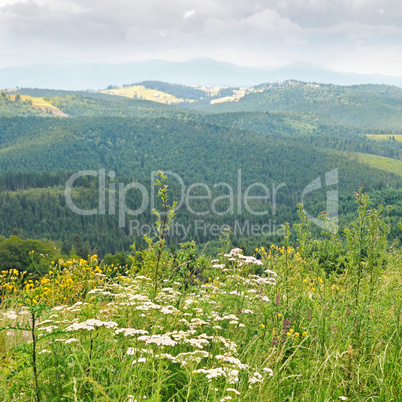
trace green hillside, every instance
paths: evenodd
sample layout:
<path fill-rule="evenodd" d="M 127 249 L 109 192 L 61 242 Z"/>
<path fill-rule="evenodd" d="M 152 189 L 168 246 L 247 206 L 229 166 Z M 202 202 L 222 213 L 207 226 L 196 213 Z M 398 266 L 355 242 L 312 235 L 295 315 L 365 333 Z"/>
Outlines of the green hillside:
<path fill-rule="evenodd" d="M 172 171 L 182 179 L 186 192 L 191 184 L 196 186 L 191 195 L 204 196 L 203 200 L 194 200 L 190 208 L 184 203 L 180 210 L 180 225 L 190 225 L 193 230 L 197 220 L 202 219 L 204 225 L 228 225 L 237 230 L 232 239 L 246 249 L 274 241 L 282 242 L 278 227 L 285 221 L 295 222 L 297 206 L 307 185 L 327 172 L 338 169 L 339 184 L 340 225 L 346 225 L 353 217 L 354 204 L 351 195 L 362 183 L 371 194 L 377 194 L 376 203 L 391 200 L 395 207 L 393 237 L 400 237 L 396 224 L 402 208 L 399 204 L 401 180 L 398 167 L 402 158 L 402 143 L 395 141 L 372 141 L 365 134 L 389 129 L 382 125 L 390 109 L 379 109 L 376 116 L 381 125 L 361 128 L 356 117 L 363 118 L 361 104 L 368 99 L 368 109 L 383 101 L 398 109 L 400 92 L 392 87 L 370 86 L 348 87 L 318 86 L 296 83 L 288 86 L 256 87 L 241 100 L 231 104 L 209 105 L 201 112 L 203 98 L 197 101 L 199 110 L 97 93 L 22 89 L 19 102 L 4 99 L 0 124 L 0 235 L 9 236 L 16 227 L 24 236 L 70 242 L 77 233 L 102 255 L 127 249 L 132 242 L 145 246 L 141 235 L 129 233 L 130 216 L 125 214 L 125 228 L 119 228 L 119 211 L 93 216 L 78 216 L 65 205 L 64 188 L 71 174 L 83 170 L 114 172 L 115 179 L 107 179 L 106 187 L 140 183 L 151 194 L 151 173 L 158 170 Z M 74 187 L 74 200 L 81 208 L 90 209 L 99 204 L 98 179 L 88 176 L 79 180 Z M 327 209 L 325 185 L 305 198 L 305 208 L 314 216 Z M 57 118 L 20 99 L 29 96 L 40 100 L 70 117 Z M 252 196 L 265 195 L 262 185 L 268 189 L 269 198 L 250 200 L 251 210 L 265 215 L 253 214 L 245 208 L 244 193 L 252 183 L 262 183 L 251 191 Z M 215 244 L 218 236 L 206 230 L 188 234 L 200 244 Z M 142 83 L 159 90 L 168 89 L 184 96 L 187 87 L 155 82 Z M 125 195 L 130 209 L 137 209 L 142 201 L 139 192 L 132 190 Z M 181 188 L 176 178 L 170 176 L 170 199 L 181 201 Z M 153 225 L 150 203 L 145 212 L 134 218 L 142 225 Z M 251 233 L 246 225 L 261 225 L 271 224 L 270 234 Z M 349 103 L 349 115 L 339 117 L 335 112 L 347 97 L 356 101 Z M 234 208 L 227 197 L 229 185 L 233 192 Z M 180 235 L 168 240 L 175 244 L 184 240 Z M 282 184 L 274 200 L 273 187 Z M 108 212 L 111 206 L 107 201 L 105 208 Z M 197 215 L 190 209 L 207 214 Z M 217 213 L 212 211 L 212 205 L 217 206 Z M 203 188 L 196 183 L 206 184 Z M 277 111 L 267 111 L 271 107 Z"/>
<path fill-rule="evenodd" d="M 358 160 L 363 163 L 376 168 L 382 170 L 393 173 L 397 175 L 402 177 L 402 161 L 397 159 L 382 157 L 382 156 L 366 154 L 358 153 L 353 154 L 356 155 Z"/>
<path fill-rule="evenodd" d="M 311 84 L 299 82 L 290 82 L 282 85 L 265 84 L 255 87 L 247 94 L 237 102 L 223 103 L 198 107 L 199 110 L 212 113 L 248 111 L 260 111 L 264 112 L 281 111 L 291 111 L 315 113 L 321 117 L 331 118 L 343 123 L 368 128 L 380 128 L 392 130 L 402 130 L 402 89 L 390 86 L 378 85 L 340 86 L 325 84 Z"/>
<path fill-rule="evenodd" d="M 1 91 L 0 94 L 0 118 L 6 117 L 25 116 L 52 116 L 52 106 L 45 107 L 43 100 L 41 106 L 43 107 L 38 107 L 38 98 L 33 98 L 25 96 L 17 95 L 19 96 L 6 94 L 5 92 Z M 37 101 L 35 105 L 33 101 Z"/>
<path fill-rule="evenodd" d="M 211 201 L 195 201 L 192 205 L 193 210 L 209 213 L 195 216 L 184 204 L 180 211 L 180 223 L 194 228 L 196 220 L 202 219 L 205 225 L 227 225 L 238 228 L 248 224 L 263 225 L 270 221 L 279 227 L 284 221 L 295 221 L 297 205 L 301 200 L 304 188 L 313 180 L 334 169 L 339 169 L 339 189 L 342 200 L 342 224 L 348 223 L 344 218 L 353 208 L 353 202 L 348 197 L 362 182 L 368 191 L 380 190 L 388 184 L 397 188 L 401 180 L 391 173 L 368 167 L 348 157 L 315 145 L 303 137 L 280 135 L 263 135 L 243 130 L 190 120 L 160 118 L 154 119 L 122 118 L 105 116 L 93 118 L 85 117 L 71 117 L 67 119 L 19 118 L 0 120 L 0 169 L 6 173 L 1 180 L 3 190 L 0 194 L 0 234 L 9 235 L 15 227 L 28 237 L 68 241 L 77 233 L 102 255 L 111 251 L 127 250 L 134 240 L 143 245 L 142 236 L 129 233 L 130 219 L 138 220 L 141 225 L 149 225 L 153 220 L 149 206 L 140 216 L 125 216 L 125 228 L 120 230 L 118 210 L 113 214 L 86 216 L 77 215 L 67 207 L 63 190 L 70 174 L 82 170 L 99 170 L 114 171 L 116 175 L 115 183 L 126 185 L 134 180 L 144 185 L 147 192 L 151 195 L 151 172 L 161 169 L 174 172 L 183 180 L 186 192 L 191 184 L 204 183 L 211 189 Z M 251 201 L 252 211 L 267 212 L 262 216 L 247 212 L 243 202 L 241 211 L 236 206 L 233 213 L 218 215 L 211 211 L 212 201 L 228 193 L 215 185 L 223 182 L 233 187 L 236 204 L 240 169 L 242 197 L 250 183 L 262 183 L 269 189 L 271 198 L 266 201 Z M 87 176 L 84 183 L 75 184 L 74 200 L 83 210 L 98 206 L 98 179 Z M 315 215 L 326 208 L 324 188 L 305 200 L 308 209 Z M 238 231 L 233 238 L 250 248 L 258 244 L 258 235 Z M 202 231 L 190 235 L 200 243 L 216 240 L 218 236 Z M 127 194 L 127 202 L 131 209 L 137 209 L 142 200 L 137 192 Z M 175 178 L 171 178 L 171 199 L 181 200 L 180 185 Z M 286 184 L 277 194 L 275 213 L 272 204 L 272 188 L 281 183 Z M 216 204 L 219 211 L 226 211 L 229 205 L 225 200 Z M 265 241 L 279 240 L 277 233 L 271 233 Z M 193 195 L 205 195 L 205 191 L 198 188 Z M 173 242 L 181 242 L 179 236 Z M 42 171 L 49 172 L 44 177 Z M 257 191 L 252 195 L 262 195 Z"/>

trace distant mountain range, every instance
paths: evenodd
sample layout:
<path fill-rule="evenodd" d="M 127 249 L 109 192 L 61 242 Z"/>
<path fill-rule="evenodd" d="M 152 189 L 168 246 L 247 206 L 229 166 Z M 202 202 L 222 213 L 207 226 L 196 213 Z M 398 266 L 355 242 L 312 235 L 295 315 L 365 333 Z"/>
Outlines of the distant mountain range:
<path fill-rule="evenodd" d="M 161 60 L 156 60 L 115 64 L 79 64 L 57 65 L 35 65 L 0 69 L 0 89 L 22 87 L 73 90 L 96 90 L 105 88 L 109 85 L 119 85 L 133 83 L 148 80 L 159 80 L 167 82 L 197 86 L 232 86 L 249 87 L 264 82 L 279 82 L 292 79 L 310 82 L 339 84 L 340 85 L 348 85 L 369 83 L 374 84 L 386 84 L 402 87 L 402 77 L 387 76 L 376 74 L 367 75 L 335 71 L 319 66 L 306 63 L 299 63 L 278 67 L 256 68 L 240 66 L 232 63 L 218 61 L 206 58 L 202 58 L 184 62 L 173 62 Z"/>

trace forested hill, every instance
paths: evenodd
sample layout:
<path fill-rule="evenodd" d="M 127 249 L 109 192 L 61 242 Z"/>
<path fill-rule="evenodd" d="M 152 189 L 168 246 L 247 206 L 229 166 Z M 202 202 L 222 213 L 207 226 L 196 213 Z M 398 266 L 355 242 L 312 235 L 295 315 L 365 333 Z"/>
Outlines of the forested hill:
<path fill-rule="evenodd" d="M 262 225 L 269 221 L 279 227 L 285 221 L 295 222 L 297 206 L 307 185 L 331 170 L 339 169 L 340 225 L 349 223 L 355 208 L 351 195 L 362 183 L 376 201 L 395 205 L 390 217 L 395 227 L 390 235 L 401 237 L 396 224 L 401 214 L 401 176 L 402 142 L 398 141 L 397 131 L 391 131 L 384 122 L 391 111 L 400 109 L 399 92 L 395 88 L 372 86 L 349 88 L 329 86 L 316 87 L 300 83 L 285 86 L 265 85 L 255 88 L 238 101 L 209 105 L 201 113 L 202 102 L 195 108 L 189 108 L 89 92 L 71 92 L 22 89 L 19 94 L 5 93 L 0 110 L 0 235 L 9 236 L 15 228 L 27 237 L 69 241 L 77 234 L 101 255 L 120 250 L 127 251 L 131 243 L 143 244 L 142 236 L 129 234 L 129 215 L 124 229 L 119 228 L 118 213 L 92 216 L 78 216 L 65 205 L 64 188 L 70 175 L 80 170 L 113 171 L 116 176 L 110 183 L 126 185 L 134 180 L 144 185 L 150 194 L 151 188 L 150 173 L 159 170 L 171 171 L 180 176 L 187 191 L 191 184 L 204 183 L 211 191 L 211 200 L 226 194 L 217 184 L 226 183 L 233 188 L 238 187 L 240 173 L 242 193 L 253 183 L 262 183 L 270 190 L 271 199 L 251 202 L 256 211 L 269 210 L 271 214 L 262 216 L 250 214 L 244 208 L 227 215 L 211 214 L 211 201 L 196 202 L 193 207 L 210 213 L 201 217 L 208 224 L 235 226 L 236 222 Z M 72 192 L 77 205 L 89 208 L 96 206 L 99 195 L 97 179 L 88 177 L 77 182 Z M 264 237 L 238 232 L 232 236 L 237 243 L 249 248 L 281 239 L 275 233 Z M 364 100 L 369 100 L 367 111 L 382 102 L 390 108 L 379 108 L 376 114 L 376 123 L 363 128 L 357 121 L 361 116 Z M 322 188 L 306 201 L 309 212 L 315 216 L 326 208 L 326 188 Z M 178 222 L 192 226 L 197 218 L 185 205 L 177 215 Z M 351 100 L 348 120 L 333 113 L 337 106 L 347 107 L 339 100 L 349 98 Z M 170 200 L 180 200 L 180 188 L 177 178 L 170 176 Z M 199 231 L 191 237 L 201 243 L 213 242 L 218 238 Z M 138 219 L 141 224 L 151 225 L 154 219 L 149 207 Z M 142 202 L 136 191 L 126 194 L 131 209 Z M 284 183 L 277 195 L 277 206 L 273 215 L 272 187 Z M 150 82 L 142 84 L 168 90 L 174 89 L 168 84 Z M 205 191 L 198 187 L 193 194 L 205 196 Z M 219 204 L 222 212 L 228 208 L 224 201 Z M 357 93 L 365 94 L 358 104 L 356 97 Z M 377 132 L 376 138 L 367 136 L 367 132 Z M 26 102 L 23 97 L 30 97 L 35 103 Z M 399 118 L 396 112 L 392 115 L 395 122 Z M 170 241 L 177 242 L 184 240 L 178 237 Z M 270 106 L 279 111 L 266 111 Z M 50 112 L 39 107 L 54 108 Z M 386 138 L 381 137 L 380 132 L 387 133 Z M 257 188 L 253 195 L 261 195 Z"/>
<path fill-rule="evenodd" d="M 210 105 L 200 106 L 199 110 L 211 113 L 248 111 L 246 112 L 265 111 L 286 111 L 314 113 L 319 116 L 334 119 L 345 124 L 363 127 L 367 129 L 380 128 L 388 130 L 402 130 L 402 88 L 383 85 L 340 86 L 297 82 L 288 82 L 281 84 L 262 84 L 252 89 L 243 97 L 236 102 L 227 102 Z"/>
<path fill-rule="evenodd" d="M 106 168 L 115 171 L 118 176 L 147 176 L 156 168 L 178 172 L 186 182 L 206 180 L 210 183 L 235 178 L 238 169 L 243 169 L 245 181 L 249 183 L 260 179 L 281 181 L 304 182 L 314 178 L 319 173 L 341 164 L 351 171 L 345 172 L 345 177 L 353 176 L 353 172 L 358 170 L 359 164 L 353 164 L 348 158 L 315 146 L 314 137 L 302 138 L 282 135 L 262 136 L 249 131 L 190 120 L 180 120 L 163 118 L 149 119 L 106 117 L 85 117 L 62 119 L 46 119 L 33 117 L 5 119 L 0 119 L 0 168 L 3 172 L 8 171 L 39 172 L 44 171 L 51 172 Z M 371 183 L 380 183 L 384 178 L 371 172 Z M 351 192 L 358 181 L 346 186 Z"/>
<path fill-rule="evenodd" d="M 184 107 L 205 113 L 242 112 L 279 112 L 307 114 L 307 124 L 318 119 L 330 125 L 344 125 L 358 127 L 365 130 L 385 130 L 385 132 L 402 132 L 402 88 L 385 85 L 366 85 L 342 86 L 291 81 L 280 83 L 266 83 L 244 90 L 245 96 L 232 97 L 235 88 L 219 88 L 206 91 L 182 85 L 165 83 L 158 81 L 145 81 L 138 84 L 147 88 L 160 90 L 172 96 L 190 101 L 173 107 L 159 103 L 134 99 L 97 92 L 31 89 L 23 88 L 19 90 L 19 94 L 37 97 L 44 97 L 45 100 L 69 115 L 106 115 L 143 117 L 150 114 L 167 115 L 171 117 L 185 113 L 179 109 Z M 209 103 L 211 99 L 220 98 L 227 101 Z"/>
<path fill-rule="evenodd" d="M 268 219 L 274 220 L 279 224 L 296 218 L 297 203 L 301 201 L 302 191 L 312 180 L 335 168 L 339 168 L 339 189 L 343 202 L 342 224 L 354 208 L 350 195 L 363 183 L 368 191 L 384 189 L 388 185 L 398 189 L 400 177 L 362 164 L 355 158 L 327 149 L 315 146 L 313 136 L 307 143 L 305 137 L 293 137 L 283 135 L 263 136 L 248 131 L 189 120 L 188 121 L 162 118 L 150 119 L 107 117 L 94 118 L 80 117 L 64 119 L 23 118 L 1 119 L 0 169 L 9 172 L 2 180 L 3 190 L 1 197 L 1 233 L 8 236 L 15 227 L 27 236 L 37 238 L 48 237 L 55 240 L 70 240 L 77 233 L 93 247 L 99 248 L 101 255 L 109 251 L 127 250 L 130 243 L 142 244 L 142 238 L 131 236 L 128 229 L 130 216 L 126 216 L 126 229 L 119 229 L 118 215 L 79 216 L 66 207 L 64 189 L 68 176 L 65 172 L 105 169 L 116 173 L 116 182 L 126 185 L 134 179 L 144 185 L 150 194 L 151 172 L 160 169 L 174 172 L 182 178 L 187 190 L 192 183 L 204 183 L 211 189 L 212 199 L 224 195 L 213 185 L 224 182 L 236 189 L 240 169 L 243 191 L 254 182 L 264 183 L 271 191 L 273 185 L 287 184 L 277 195 L 277 212 L 272 216 L 272 200 L 265 204 L 257 203 L 255 209 L 265 208 L 271 210 L 269 218 L 251 215 L 243 211 L 225 217 L 210 213 L 202 217 L 208 224 L 235 225 L 234 221 L 262 224 Z M 77 204 L 87 209 L 97 205 L 97 179 L 90 179 L 90 183 L 75 184 L 74 197 Z M 314 215 L 325 208 L 325 187 L 311 199 L 310 209 Z M 192 225 L 199 218 L 183 207 L 176 218 L 181 224 Z M 172 177 L 170 198 L 180 200 L 180 194 L 177 180 Z M 137 218 L 143 225 L 154 221 L 149 210 Z M 132 209 L 142 202 L 135 193 L 127 196 Z M 214 239 L 200 232 L 194 238 L 202 244 Z M 195 203 L 192 208 L 210 212 L 210 203 Z M 38 174 L 43 170 L 54 173 L 48 177 Z M 244 244 L 255 244 L 257 240 L 243 239 Z M 222 203 L 219 208 L 226 210 L 228 204 Z M 25 171 L 23 175 L 11 174 L 16 171 Z M 205 195 L 199 188 L 194 194 Z"/>

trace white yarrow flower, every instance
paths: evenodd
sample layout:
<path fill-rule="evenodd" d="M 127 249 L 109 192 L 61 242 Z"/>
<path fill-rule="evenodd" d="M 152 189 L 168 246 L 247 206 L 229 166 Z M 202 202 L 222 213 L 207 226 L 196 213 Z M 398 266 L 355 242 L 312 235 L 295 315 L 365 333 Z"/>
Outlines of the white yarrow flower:
<path fill-rule="evenodd" d="M 141 363 L 145 363 L 147 359 L 145 358 L 140 358 L 137 360 L 133 360 L 132 364 Z"/>
<path fill-rule="evenodd" d="M 169 337 L 171 336 L 163 335 L 152 335 L 150 336 L 142 336 L 138 337 L 139 342 L 140 341 L 145 341 L 146 344 L 151 344 L 153 343 L 162 346 L 174 346 L 178 343 Z"/>
<path fill-rule="evenodd" d="M 269 376 L 273 376 L 273 370 L 269 368 L 263 368 L 263 372 L 265 372 L 269 374 Z"/>
<path fill-rule="evenodd" d="M 213 378 L 216 378 L 222 376 L 226 377 L 227 376 L 225 371 L 223 368 L 219 367 L 218 368 L 204 369 L 199 369 L 194 371 L 194 373 L 202 373 L 206 374 L 206 378 L 211 382 Z"/>
<path fill-rule="evenodd" d="M 261 374 L 257 372 L 254 372 L 252 376 L 249 379 L 249 383 L 252 384 L 259 382 L 262 382 L 263 380 L 263 378 Z"/>
<path fill-rule="evenodd" d="M 107 328 L 114 328 L 118 326 L 119 325 L 115 322 L 105 322 L 100 320 L 94 319 L 89 319 L 84 322 L 79 323 L 75 323 L 66 328 L 66 331 L 76 331 L 81 329 L 85 329 L 89 331 L 95 329 L 95 327 L 101 327 L 103 326 Z"/>
<path fill-rule="evenodd" d="M 211 266 L 213 267 L 212 268 L 218 269 L 222 269 L 225 268 L 225 264 L 215 264 Z"/>
<path fill-rule="evenodd" d="M 74 338 L 71 338 L 67 340 L 66 339 L 65 344 L 69 344 L 74 342 L 78 342 L 78 339 Z"/>

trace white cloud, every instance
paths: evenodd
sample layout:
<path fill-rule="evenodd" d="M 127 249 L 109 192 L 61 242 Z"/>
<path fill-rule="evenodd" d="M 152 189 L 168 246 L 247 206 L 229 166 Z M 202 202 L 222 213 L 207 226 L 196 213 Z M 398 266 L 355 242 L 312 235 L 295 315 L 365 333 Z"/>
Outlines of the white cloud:
<path fill-rule="evenodd" d="M 183 15 L 183 19 L 186 20 L 194 18 L 196 14 L 196 12 L 193 8 L 192 10 L 186 11 Z"/>
<path fill-rule="evenodd" d="M 25 64 L 71 61 L 84 62 L 119 62 L 155 58 L 167 58 L 171 60 L 181 60 L 207 56 L 248 65 L 267 65 L 303 61 L 334 65 L 340 60 L 346 61 L 353 53 L 366 60 L 382 57 L 381 72 L 385 72 L 384 66 L 394 66 L 395 70 L 402 64 L 402 1 L 396 0 L 171 0 L 112 0 L 0 0 L 0 67 Z M 380 51 L 391 46 L 393 51 L 388 52 Z"/>

